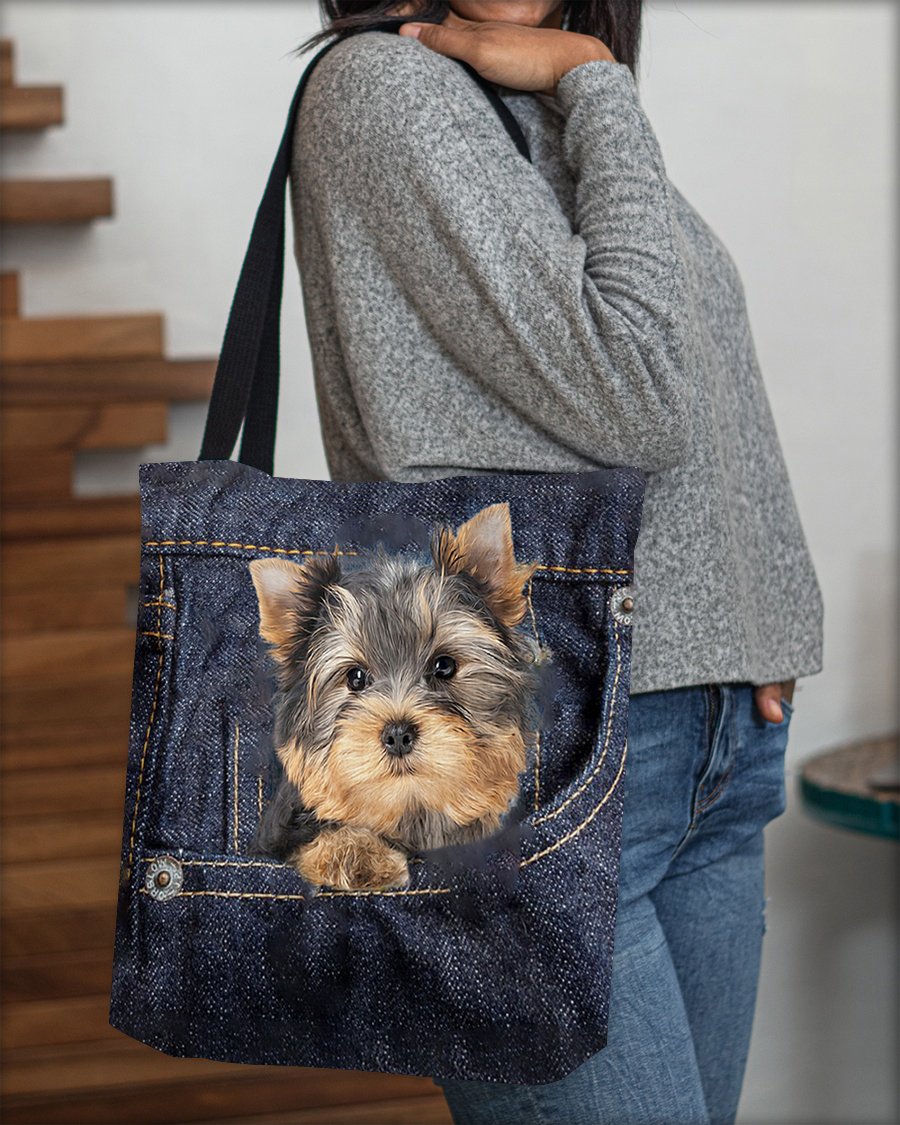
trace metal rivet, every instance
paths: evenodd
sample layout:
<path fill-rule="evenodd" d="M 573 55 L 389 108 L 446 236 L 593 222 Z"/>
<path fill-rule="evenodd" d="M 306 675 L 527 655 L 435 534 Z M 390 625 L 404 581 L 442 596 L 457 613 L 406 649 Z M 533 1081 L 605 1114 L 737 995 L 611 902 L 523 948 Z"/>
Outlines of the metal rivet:
<path fill-rule="evenodd" d="M 178 860 L 170 856 L 161 856 L 154 859 L 149 865 L 145 878 L 145 886 L 148 892 L 154 899 L 162 901 L 175 896 L 180 892 L 183 882 L 183 874 L 182 867 Z"/>
<path fill-rule="evenodd" d="M 633 588 L 628 585 L 614 588 L 610 600 L 610 610 L 615 620 L 624 625 L 631 625 L 635 602 L 635 593 Z"/>

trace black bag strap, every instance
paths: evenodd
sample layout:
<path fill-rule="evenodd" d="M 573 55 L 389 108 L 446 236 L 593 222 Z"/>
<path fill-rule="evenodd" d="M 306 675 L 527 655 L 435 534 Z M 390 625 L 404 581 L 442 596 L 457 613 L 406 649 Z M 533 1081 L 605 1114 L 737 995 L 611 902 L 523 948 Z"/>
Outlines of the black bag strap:
<path fill-rule="evenodd" d="M 273 474 L 280 366 L 280 322 L 285 250 L 285 199 L 296 116 L 305 86 L 317 62 L 343 38 L 334 39 L 313 57 L 302 75 L 290 106 L 286 127 L 258 209 L 233 299 L 220 352 L 198 461 L 230 459 L 243 423 L 239 461 Z M 516 118 L 491 86 L 470 64 L 456 59 L 482 88 L 521 154 L 530 161 L 528 145 Z M 396 31 L 405 20 L 395 19 L 374 25 L 370 30 Z"/>

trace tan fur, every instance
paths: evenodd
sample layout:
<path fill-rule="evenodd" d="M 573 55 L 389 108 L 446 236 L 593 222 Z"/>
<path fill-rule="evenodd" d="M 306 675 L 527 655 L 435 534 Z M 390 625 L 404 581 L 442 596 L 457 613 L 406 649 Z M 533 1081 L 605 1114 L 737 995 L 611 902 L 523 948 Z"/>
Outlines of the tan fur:
<path fill-rule="evenodd" d="M 485 582 L 488 591 L 486 600 L 499 620 L 510 627 L 519 623 L 525 614 L 527 603 L 522 591 L 524 585 L 534 572 L 537 564 L 517 564 L 514 556 L 509 505 L 505 502 L 487 506 L 459 527 L 455 535 L 450 529 L 445 529 L 440 538 L 440 565 L 450 573 L 468 572 Z"/>
<path fill-rule="evenodd" d="M 294 599 L 300 587 L 303 575 L 301 566 L 291 561 L 279 559 L 261 559 L 251 561 L 248 565 L 258 598 L 260 614 L 260 634 L 266 641 L 280 649 L 289 639 L 296 624 L 294 612 Z"/>
<path fill-rule="evenodd" d="M 396 832 L 403 816 L 420 808 L 441 810 L 453 823 L 463 827 L 486 819 L 492 823 L 506 810 L 518 791 L 518 775 L 525 767 L 525 743 L 517 726 L 500 730 L 488 743 L 473 740 L 467 727 L 435 712 L 409 712 L 421 729 L 415 761 L 391 759 L 378 751 L 378 734 L 393 712 L 387 705 L 369 711 L 364 720 L 340 728 L 327 756 L 303 756 L 302 748 L 294 744 L 281 752 L 288 776 L 298 788 L 305 805 L 316 810 L 317 817 L 363 827 L 388 835 Z"/>
<path fill-rule="evenodd" d="M 366 829 L 347 826 L 334 829 L 326 829 L 310 844 L 298 849 L 290 858 L 291 863 L 303 879 L 314 885 L 326 885 L 337 889 L 352 890 L 374 890 L 407 885 L 410 877 L 407 862 L 403 853 L 389 845 L 375 833 Z"/>

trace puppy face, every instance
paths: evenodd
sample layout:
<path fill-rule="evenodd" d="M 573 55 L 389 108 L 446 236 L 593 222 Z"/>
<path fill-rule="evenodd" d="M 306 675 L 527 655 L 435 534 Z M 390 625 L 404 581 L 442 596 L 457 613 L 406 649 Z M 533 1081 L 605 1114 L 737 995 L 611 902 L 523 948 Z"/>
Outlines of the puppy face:
<path fill-rule="evenodd" d="M 502 815 L 516 794 L 533 726 L 531 706 L 537 686 L 534 644 L 516 628 L 528 608 L 523 589 L 537 565 L 515 563 L 507 504 L 495 504 L 480 511 L 457 530 L 436 527 L 431 542 L 431 565 L 380 552 L 366 568 L 343 573 L 337 556 L 313 556 L 301 565 L 278 559 L 255 560 L 249 564 L 259 603 L 261 635 L 271 644 L 280 682 L 276 702 L 276 746 L 286 774 L 316 816 L 391 834 L 405 816 L 439 815 L 460 826 Z"/>

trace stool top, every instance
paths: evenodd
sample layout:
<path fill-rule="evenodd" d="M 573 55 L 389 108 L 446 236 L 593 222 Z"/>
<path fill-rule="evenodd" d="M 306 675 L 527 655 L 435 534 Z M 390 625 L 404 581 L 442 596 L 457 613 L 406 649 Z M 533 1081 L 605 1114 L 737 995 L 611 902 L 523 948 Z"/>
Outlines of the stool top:
<path fill-rule="evenodd" d="M 838 826 L 894 839 L 900 838 L 900 772 L 898 766 L 898 734 L 891 734 L 839 746 L 808 759 L 800 768 L 800 791 L 806 810 L 816 817 Z"/>

